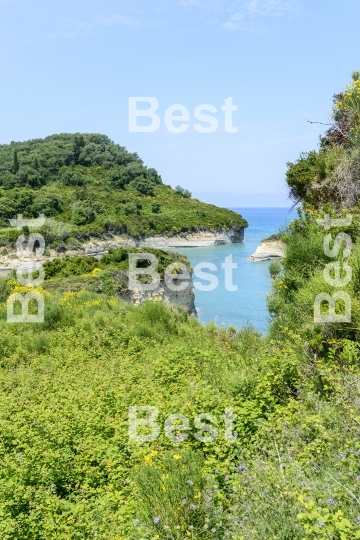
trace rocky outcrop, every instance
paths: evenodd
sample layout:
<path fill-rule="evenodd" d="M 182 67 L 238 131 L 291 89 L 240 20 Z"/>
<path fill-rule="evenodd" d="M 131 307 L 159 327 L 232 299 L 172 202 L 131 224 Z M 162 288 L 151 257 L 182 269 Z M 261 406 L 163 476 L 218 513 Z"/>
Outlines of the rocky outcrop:
<path fill-rule="evenodd" d="M 270 237 L 261 241 L 254 254 L 253 254 L 247 259 L 252 262 L 256 262 L 277 259 L 285 257 L 285 246 L 278 235 L 274 235 Z"/>
<path fill-rule="evenodd" d="M 197 312 L 195 306 L 195 296 L 192 278 L 190 278 L 188 286 L 182 291 L 177 292 L 169 289 L 163 281 L 161 281 L 158 287 L 153 291 L 143 291 L 139 289 L 131 290 L 133 291 L 128 290 L 118 295 L 125 301 L 131 302 L 135 305 L 140 305 L 149 299 L 155 301 L 162 301 L 168 305 L 175 304 L 188 312 L 190 316 L 197 317 Z"/>

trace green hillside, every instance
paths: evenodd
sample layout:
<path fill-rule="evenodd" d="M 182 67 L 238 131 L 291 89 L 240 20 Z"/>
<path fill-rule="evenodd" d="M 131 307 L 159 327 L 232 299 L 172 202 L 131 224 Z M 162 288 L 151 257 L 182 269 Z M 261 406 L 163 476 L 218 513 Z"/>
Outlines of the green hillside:
<path fill-rule="evenodd" d="M 136 153 L 129 153 L 125 148 L 115 144 L 107 136 L 95 134 L 62 134 L 40 139 L 0 146 L 0 227 L 5 228 L 9 226 L 8 219 L 19 213 L 26 217 L 36 217 L 43 213 L 48 218 L 52 218 L 43 229 L 45 239 L 60 249 L 73 248 L 76 241 L 93 236 L 116 233 L 133 237 L 160 234 L 180 234 L 202 229 L 227 229 L 231 227 L 247 227 L 246 221 L 237 213 L 192 199 L 189 191 L 180 187 L 173 189 L 164 183 L 155 169 L 146 167 Z M 1 231 L 0 238 L 11 239 L 11 233 Z M 61 233 L 57 232 L 56 222 L 63 222 Z"/>
<path fill-rule="evenodd" d="M 7 324 L 6 299 L 11 292 L 29 292 L 12 277 L 0 280 L 0 537 L 9 540 L 185 540 L 360 540 L 360 208 L 357 197 L 360 174 L 359 114 L 356 75 L 333 113 L 334 122 L 318 150 L 300 156 L 299 162 L 288 165 L 289 192 L 303 203 L 298 218 L 280 235 L 286 243 L 286 257 L 269 265 L 273 283 L 268 302 L 272 320 L 266 337 L 249 328 L 237 330 L 202 324 L 175 306 L 168 308 L 159 301 L 149 301 L 139 308 L 125 303 L 116 296 L 112 277 L 126 268 L 127 250 L 114 250 L 101 260 L 71 257 L 46 263 L 48 276 L 39 292 L 45 296 L 45 322 L 41 324 Z M 160 431 L 155 441 L 139 442 L 129 439 L 129 407 L 157 407 Z M 352 320 L 323 322 L 314 321 L 314 303 L 318 294 L 341 292 L 349 296 Z M 170 440 L 163 427 L 169 415 L 181 413 L 190 421 L 188 427 L 178 416 L 175 434 L 185 436 L 184 442 Z M 327 215 L 336 220 L 351 215 L 351 219 L 326 229 L 317 222 Z M 159 253 L 162 270 L 168 261 L 180 260 L 176 254 Z M 346 189 L 344 198 L 335 192 L 341 170 Z M 338 314 L 345 315 L 345 304 L 340 298 L 335 305 Z M 320 315 L 327 314 L 326 303 L 320 305 Z M 195 418 L 204 413 L 203 426 Z M 229 425 L 230 407 L 235 417 Z M 328 166 L 337 154 L 336 166 Z"/>

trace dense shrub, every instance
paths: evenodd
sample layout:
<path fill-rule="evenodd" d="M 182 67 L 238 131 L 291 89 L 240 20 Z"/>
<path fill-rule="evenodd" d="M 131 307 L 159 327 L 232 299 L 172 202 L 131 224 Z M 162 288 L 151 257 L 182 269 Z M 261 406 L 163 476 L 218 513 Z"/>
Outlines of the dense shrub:
<path fill-rule="evenodd" d="M 95 220 L 96 214 L 93 208 L 89 206 L 82 205 L 78 205 L 75 209 L 73 213 L 73 221 L 76 225 L 80 226 L 85 225 L 91 223 Z"/>
<path fill-rule="evenodd" d="M 155 195 L 155 191 L 154 190 L 155 184 L 148 179 L 146 178 L 140 177 L 134 181 L 134 185 L 137 190 L 144 195 L 150 196 L 154 196 Z"/>
<path fill-rule="evenodd" d="M 125 214 L 128 215 L 134 215 L 138 214 L 139 210 L 136 204 L 130 203 L 126 203 L 123 208 Z"/>
<path fill-rule="evenodd" d="M 117 248 L 112 249 L 99 260 L 97 258 L 89 256 L 66 256 L 62 258 L 58 258 L 44 263 L 45 275 L 46 280 L 54 278 L 65 278 L 73 276 L 80 276 L 84 274 L 88 274 L 95 269 L 109 270 L 109 269 L 129 271 L 129 253 L 144 253 L 144 249 L 140 248 Z M 150 253 L 156 256 L 158 261 L 157 272 L 163 277 L 165 269 L 171 264 L 175 262 L 180 262 L 190 267 L 189 262 L 185 257 L 175 252 L 166 252 L 162 250 L 153 248 L 146 248 L 146 253 Z M 138 267 L 145 267 L 149 265 L 146 260 L 138 260 Z"/>
<path fill-rule="evenodd" d="M 191 198 L 191 192 L 189 190 L 185 189 L 180 186 L 176 186 L 175 189 L 176 193 L 177 193 L 185 198 Z"/>
<path fill-rule="evenodd" d="M 156 201 L 152 203 L 151 208 L 152 213 L 159 213 L 161 209 L 161 204 L 158 202 Z"/>

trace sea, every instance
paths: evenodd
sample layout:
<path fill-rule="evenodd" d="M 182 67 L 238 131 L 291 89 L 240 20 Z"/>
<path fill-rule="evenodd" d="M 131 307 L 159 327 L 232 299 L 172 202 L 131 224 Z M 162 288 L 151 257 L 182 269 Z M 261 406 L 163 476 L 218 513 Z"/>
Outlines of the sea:
<path fill-rule="evenodd" d="M 230 208 L 240 214 L 248 221 L 249 225 L 245 230 L 245 239 L 243 243 L 197 248 L 184 248 L 175 250 L 187 256 L 194 268 L 199 263 L 213 263 L 216 267 L 215 271 L 203 270 L 217 276 L 219 281 L 218 285 L 214 290 L 208 291 L 195 290 L 195 303 L 198 313 L 199 320 L 204 323 L 214 322 L 219 326 L 233 326 L 238 330 L 247 326 L 251 326 L 263 334 L 267 333 L 270 318 L 266 303 L 266 297 L 271 290 L 271 280 L 269 272 L 270 261 L 258 262 L 248 262 L 248 257 L 254 253 L 260 241 L 284 229 L 291 221 L 297 217 L 297 210 L 289 208 Z M 225 289 L 225 271 L 221 266 L 228 255 L 232 255 L 232 262 L 238 265 L 233 270 L 233 285 L 238 287 L 236 291 L 230 291 Z M 200 281 L 205 285 L 209 285 L 209 281 Z M 200 280 L 194 277 L 195 282 Z"/>

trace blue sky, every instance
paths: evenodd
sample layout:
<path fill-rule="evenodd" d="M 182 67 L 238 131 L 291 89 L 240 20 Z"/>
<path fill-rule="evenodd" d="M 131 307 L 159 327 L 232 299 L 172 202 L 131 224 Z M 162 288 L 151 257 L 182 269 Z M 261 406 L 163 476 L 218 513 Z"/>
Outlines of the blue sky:
<path fill-rule="evenodd" d="M 321 126 L 307 124 L 307 119 L 326 122 L 332 105 L 332 95 L 346 86 L 353 70 L 360 69 L 358 34 L 360 3 L 356 0 L 192 0 L 134 0 L 130 1 L 98 0 L 0 0 L 0 64 L 1 68 L 0 143 L 41 137 L 60 132 L 103 132 L 116 142 L 139 154 L 147 165 L 157 169 L 166 184 L 183 186 L 205 201 L 225 206 L 289 206 L 284 179 L 287 161 L 295 160 L 301 151 L 312 150 L 317 144 Z M 160 129 L 151 133 L 130 133 L 128 127 L 128 98 L 154 96 L 159 102 Z M 199 133 L 193 127 L 195 106 L 211 103 L 216 109 L 220 127 L 212 134 Z M 190 127 L 183 133 L 170 133 L 163 124 L 166 108 L 174 104 L 183 104 L 190 112 Z M 238 107 L 233 117 L 238 133 L 226 133 L 221 106 L 229 96 Z"/>

